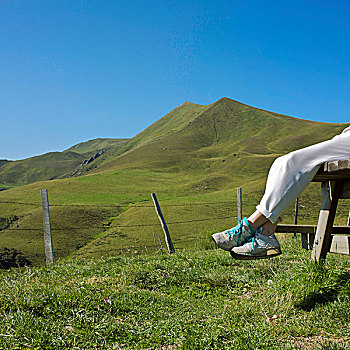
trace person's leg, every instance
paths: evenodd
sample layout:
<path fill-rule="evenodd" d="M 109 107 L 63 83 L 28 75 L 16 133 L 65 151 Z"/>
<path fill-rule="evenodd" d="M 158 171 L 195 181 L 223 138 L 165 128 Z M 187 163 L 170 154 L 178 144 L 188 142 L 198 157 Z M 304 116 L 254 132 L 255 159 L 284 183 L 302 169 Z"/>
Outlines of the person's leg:
<path fill-rule="evenodd" d="M 284 156 L 277 158 L 270 168 L 266 184 L 265 193 L 260 203 L 257 207 L 257 211 L 249 219 L 253 227 L 262 222 L 264 217 L 274 224 L 285 210 L 304 190 L 314 177 L 320 166 L 324 162 L 350 158 L 350 131 L 336 136 L 333 139 L 317 144 L 292 152 Z"/>
<path fill-rule="evenodd" d="M 280 218 L 275 222 L 273 223 L 267 219 L 267 220 L 261 227 L 261 234 L 267 236 L 269 236 L 275 233 L 276 229 L 276 228 L 278 224 L 281 220 Z"/>
<path fill-rule="evenodd" d="M 295 151 L 276 159 L 270 169 L 266 184 L 265 193 L 255 212 L 247 219 L 232 229 L 218 233 L 212 235 L 212 238 L 219 247 L 226 250 L 230 250 L 235 247 L 242 245 L 251 239 L 260 226 L 264 235 L 271 235 L 274 233 L 277 221 L 284 211 L 301 193 L 311 181 L 319 168 L 319 165 L 327 161 L 350 158 L 350 131 L 337 136 L 330 140 Z"/>
<path fill-rule="evenodd" d="M 330 140 L 302 149 L 293 152 L 284 156 L 277 158 L 271 167 L 266 184 L 265 193 L 257 209 L 248 219 L 251 226 L 256 230 L 261 226 L 261 232 L 255 234 L 254 239 L 247 242 L 243 245 L 232 248 L 231 254 L 234 258 L 241 259 L 246 259 L 273 256 L 280 254 L 281 252 L 277 238 L 272 234 L 274 233 L 280 216 L 284 211 L 302 192 L 311 181 L 323 162 L 336 160 L 345 159 L 350 157 L 350 131 L 337 136 Z"/>
<path fill-rule="evenodd" d="M 265 224 L 268 220 L 265 215 L 263 215 L 260 211 L 256 210 L 255 212 L 248 217 L 248 220 L 251 225 L 255 231 L 261 226 Z"/>

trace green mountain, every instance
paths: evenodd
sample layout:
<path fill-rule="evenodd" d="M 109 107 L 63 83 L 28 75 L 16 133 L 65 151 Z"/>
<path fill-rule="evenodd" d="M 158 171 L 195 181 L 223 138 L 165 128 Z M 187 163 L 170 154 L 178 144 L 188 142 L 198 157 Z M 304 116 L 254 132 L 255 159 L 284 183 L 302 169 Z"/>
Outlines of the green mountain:
<path fill-rule="evenodd" d="M 211 232 L 233 226 L 236 209 L 236 187 L 243 187 L 244 214 L 248 215 L 255 207 L 263 191 L 268 168 L 276 157 L 298 148 L 328 139 L 337 134 L 348 125 L 315 122 L 286 116 L 251 107 L 224 97 L 215 103 L 206 106 L 189 103 L 183 104 L 131 139 L 120 143 L 89 163 L 79 167 L 79 171 L 68 173 L 73 177 L 34 183 L 0 192 L 0 210 L 6 224 L 1 232 L 1 246 L 19 249 L 35 263 L 43 263 L 42 213 L 39 189 L 48 188 L 54 240 L 54 255 L 59 258 L 71 255 L 82 258 L 127 253 L 133 249 L 139 252 L 155 248 L 163 234 L 151 202 L 150 193 L 155 191 L 160 202 L 176 248 L 193 248 L 207 243 L 206 238 Z M 319 204 L 319 191 L 312 186 L 300 200 L 301 206 L 299 223 L 316 223 Z M 89 149 L 89 144 L 83 144 L 75 149 L 69 149 L 66 153 Z M 347 218 L 348 208 L 340 206 L 340 214 Z M 285 222 L 292 219 L 292 209 L 285 214 Z M 341 223 L 344 218 L 340 215 L 336 220 Z"/>
<path fill-rule="evenodd" d="M 0 160 L 0 187 L 5 188 L 22 185 L 44 180 L 50 180 L 62 177 L 70 176 L 74 170 L 81 165 L 84 161 L 88 161 L 97 154 L 103 151 L 113 150 L 117 149 L 127 141 L 126 139 L 96 139 L 80 143 L 62 152 L 51 152 L 43 155 L 37 156 L 22 160 L 14 161 Z"/>
<path fill-rule="evenodd" d="M 340 132 L 346 126 L 342 124 L 319 123 L 286 116 L 251 107 L 227 98 L 223 98 L 207 107 L 186 102 L 127 142 L 115 152 L 94 163 L 95 169 L 91 168 L 86 170 L 97 172 L 115 169 L 144 169 L 170 172 L 192 172 L 203 174 L 203 178 L 223 177 L 226 185 L 231 183 L 232 175 L 243 177 L 252 159 L 265 168 L 277 156 L 302 147 L 330 138 Z M 261 167 L 252 166 L 249 173 L 261 173 Z"/>

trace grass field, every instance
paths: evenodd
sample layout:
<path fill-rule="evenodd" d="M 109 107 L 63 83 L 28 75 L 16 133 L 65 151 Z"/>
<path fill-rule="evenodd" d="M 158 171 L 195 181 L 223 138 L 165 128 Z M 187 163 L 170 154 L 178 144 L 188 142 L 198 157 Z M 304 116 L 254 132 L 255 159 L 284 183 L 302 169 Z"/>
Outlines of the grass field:
<path fill-rule="evenodd" d="M 225 98 L 207 106 L 185 103 L 168 114 L 130 140 L 111 140 L 99 139 L 80 144 L 61 154 L 79 153 L 114 144 L 108 151 L 84 168 L 84 176 L 48 181 L 43 181 L 0 191 L 0 219 L 5 222 L 10 217 L 19 217 L 9 228 L 1 231 L 1 246 L 18 249 L 37 266 L 45 261 L 42 237 L 42 227 L 40 189 L 48 188 L 54 239 L 54 255 L 59 258 L 75 254 L 80 257 L 97 257 L 124 253 L 132 245 L 145 253 L 154 247 L 154 237 L 162 239 L 163 235 L 151 202 L 150 192 L 156 193 L 173 237 L 175 247 L 184 248 L 191 246 L 193 240 L 202 241 L 207 233 L 231 227 L 235 224 L 236 208 L 236 187 L 243 187 L 244 215 L 250 215 L 263 192 L 265 180 L 269 167 L 275 158 L 287 152 L 332 137 L 346 127 L 342 124 L 319 123 L 294 118 L 256 109 L 229 99 Z M 321 192 L 313 185 L 302 195 L 299 223 L 316 224 Z M 345 225 L 348 212 L 349 202 L 343 201 L 336 222 Z M 293 223 L 293 212 L 291 207 L 286 213 L 285 222 Z"/>
<path fill-rule="evenodd" d="M 202 242 L 207 234 L 230 227 L 236 222 L 234 218 L 237 214 L 235 188 L 212 192 L 186 192 L 187 179 L 176 174 L 134 171 L 120 173 L 114 177 L 103 173 L 70 180 L 53 181 L 12 189 L 10 198 L 4 197 L 16 202 L 35 204 L 31 205 L 4 203 L 0 204 L 3 217 L 14 215 L 20 217 L 8 229 L 1 231 L 1 246 L 18 249 L 37 266 L 45 262 L 44 254 L 40 189 L 48 187 L 53 236 L 54 254 L 57 259 L 73 254 L 82 257 L 108 256 L 125 253 L 130 246 L 136 246 L 139 252 L 146 253 L 154 249 L 154 234 L 159 248 L 158 236 L 165 247 L 164 236 L 152 203 L 150 193 L 156 192 L 176 248 L 186 248 L 191 246 L 193 241 Z M 300 197 L 299 224 L 316 224 L 321 198 L 318 184 L 314 184 Z M 251 182 L 243 186 L 244 215 L 250 214 L 263 191 L 263 182 Z M 349 200 L 341 200 L 335 223 L 345 226 L 350 205 Z M 292 223 L 294 219 L 294 211 L 292 205 L 285 214 L 284 223 Z M 204 242 L 201 248 L 206 247 Z"/>
<path fill-rule="evenodd" d="M 90 260 L 66 259 L 55 266 L 47 268 L 41 267 L 15 269 L 1 272 L 0 287 L 0 303 L 2 318 L 0 325 L 0 348 L 6 349 L 228 349 L 348 349 L 350 345 L 350 259 L 329 255 L 325 266 L 315 265 L 309 261 L 309 253 L 301 250 L 299 239 L 279 235 L 284 253 L 280 257 L 252 262 L 234 261 L 228 253 L 214 248 L 207 236 L 207 250 L 197 250 L 195 241 L 191 249 L 183 250 L 171 255 L 139 255 L 132 252 L 127 256 L 94 259 Z"/>
<path fill-rule="evenodd" d="M 237 187 L 243 187 L 243 215 L 250 215 L 263 192 L 268 168 L 276 157 L 294 149 L 327 139 L 340 132 L 346 125 L 311 122 L 259 110 L 228 99 L 223 99 L 209 106 L 185 103 L 130 140 L 96 140 L 81 144 L 66 152 L 84 152 L 117 141 L 113 148 L 84 168 L 84 176 L 48 181 L 37 182 L 0 191 L 0 247 L 19 249 L 36 267 L 0 271 L 0 305 L 2 318 L 0 324 L 0 349 L 278 349 L 348 349 L 350 344 L 350 258 L 329 255 L 324 266 L 311 263 L 309 253 L 301 249 L 299 237 L 279 235 L 284 254 L 272 260 L 249 262 L 234 261 L 226 252 L 215 249 L 209 235 L 235 225 Z M 56 265 L 47 268 L 40 266 L 45 262 L 44 252 L 40 190 L 48 188 Z M 316 224 L 321 201 L 319 184 L 311 184 L 300 198 L 299 224 Z M 176 251 L 173 255 L 159 254 L 160 239 L 165 250 L 163 233 L 151 201 L 150 193 L 155 191 L 169 227 Z M 350 200 L 341 200 L 335 222 L 339 225 L 346 225 Z M 285 214 L 283 223 L 292 223 L 295 217 L 292 205 Z"/>

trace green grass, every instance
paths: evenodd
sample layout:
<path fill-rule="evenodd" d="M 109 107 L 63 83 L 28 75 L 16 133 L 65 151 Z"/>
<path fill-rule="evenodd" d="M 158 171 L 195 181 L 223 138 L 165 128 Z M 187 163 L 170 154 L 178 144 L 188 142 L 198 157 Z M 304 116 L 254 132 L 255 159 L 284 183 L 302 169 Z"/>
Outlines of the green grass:
<path fill-rule="evenodd" d="M 88 260 L 68 259 L 48 268 L 40 267 L 16 269 L 2 272 L 0 282 L 0 305 L 2 317 L 0 325 L 0 347 L 6 349 L 21 349 L 25 348 L 44 349 L 223 349 L 347 349 L 350 344 L 350 259 L 330 256 L 325 266 L 315 265 L 309 261 L 309 253 L 301 250 L 299 239 L 279 235 L 284 254 L 274 259 L 246 262 L 232 260 L 228 253 L 220 250 L 183 250 L 171 255 L 141 255 L 131 252 L 123 256 Z"/>

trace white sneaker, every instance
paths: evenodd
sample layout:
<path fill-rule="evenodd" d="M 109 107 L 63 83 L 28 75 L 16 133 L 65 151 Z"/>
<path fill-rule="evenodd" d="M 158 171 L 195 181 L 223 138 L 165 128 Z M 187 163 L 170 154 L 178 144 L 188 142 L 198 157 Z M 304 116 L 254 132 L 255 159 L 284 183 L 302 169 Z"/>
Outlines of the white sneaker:
<path fill-rule="evenodd" d="M 266 258 L 270 258 L 281 254 L 282 253 L 279 242 L 274 234 L 269 236 L 262 235 L 261 233 L 255 233 L 257 234 L 253 237 L 246 243 L 242 246 L 237 247 L 233 247 L 230 252 L 232 257 L 236 259 L 243 260 L 249 260 Z"/>
<path fill-rule="evenodd" d="M 234 247 L 242 245 L 254 236 L 255 233 L 249 222 L 247 218 L 243 218 L 243 220 L 238 220 L 238 225 L 228 230 L 217 233 L 215 233 L 211 236 L 216 245 L 220 248 L 229 251 Z"/>

